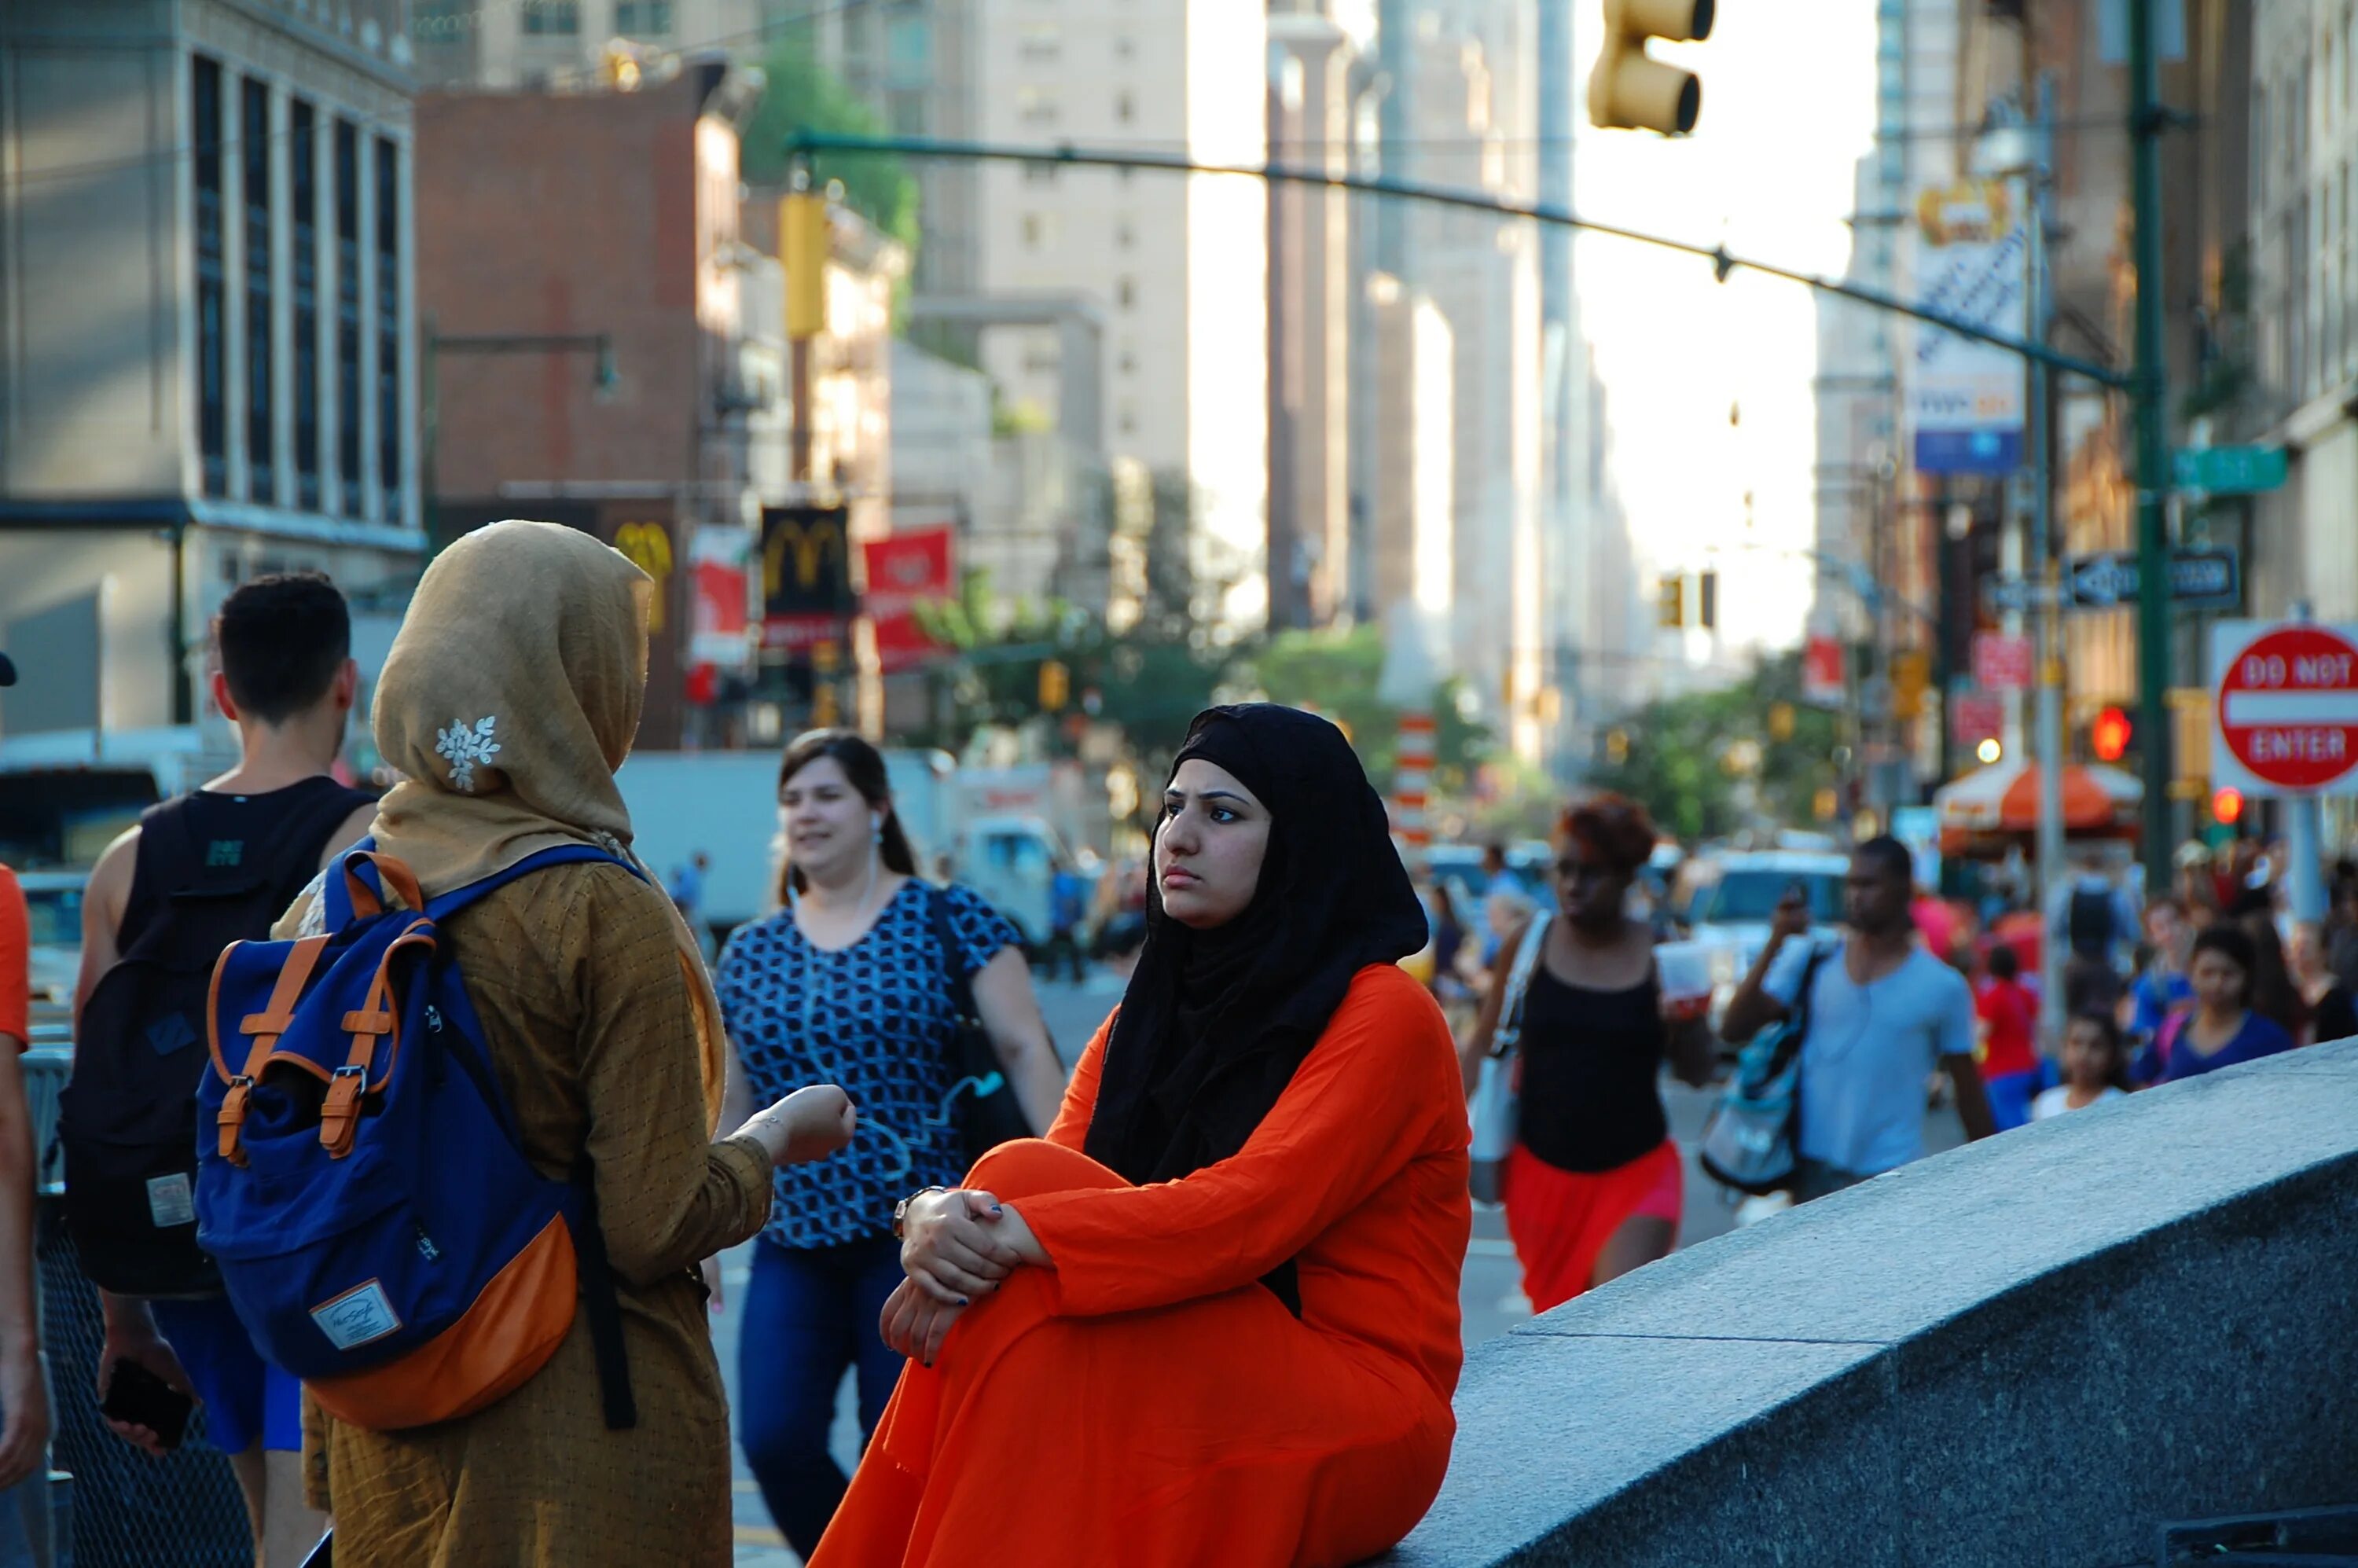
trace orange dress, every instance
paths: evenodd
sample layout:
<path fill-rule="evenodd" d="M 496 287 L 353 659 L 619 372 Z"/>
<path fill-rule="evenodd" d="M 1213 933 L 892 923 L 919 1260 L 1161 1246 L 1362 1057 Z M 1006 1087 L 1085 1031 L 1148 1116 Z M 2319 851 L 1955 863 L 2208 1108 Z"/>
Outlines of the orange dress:
<path fill-rule="evenodd" d="M 1429 993 L 1395 966 L 1364 968 L 1270 1115 L 1237 1155 L 1176 1181 L 1135 1187 L 1080 1152 L 1096 1099 L 1107 1029 L 1087 1048 L 1047 1139 L 1004 1145 L 980 1161 L 968 1184 L 1016 1206 L 1055 1263 L 1019 1271 L 954 1325 L 933 1368 L 910 1363 L 811 1568 L 1280 1568 L 1352 1563 L 1392 1546 L 1421 1519 L 1441 1486 L 1455 1427 L 1450 1402 L 1462 1363 L 1458 1286 L 1470 1230 L 1465 1104 L 1449 1032 Z M 1300 1320 L 1256 1281 L 1288 1257 L 1298 1260 Z"/>

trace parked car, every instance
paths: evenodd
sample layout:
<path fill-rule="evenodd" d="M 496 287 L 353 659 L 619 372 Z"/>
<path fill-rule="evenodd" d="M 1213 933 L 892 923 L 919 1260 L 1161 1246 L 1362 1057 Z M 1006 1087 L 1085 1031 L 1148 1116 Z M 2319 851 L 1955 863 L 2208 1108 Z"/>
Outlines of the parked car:
<path fill-rule="evenodd" d="M 1724 854 L 1705 859 L 1693 868 L 1694 881 L 1682 916 L 1692 941 L 1709 952 L 1714 987 L 1712 1016 L 1715 1023 L 1738 984 L 1766 946 L 1775 909 L 1789 889 L 1800 885 L 1810 902 L 1813 936 L 1831 936 L 1842 920 L 1844 887 L 1849 861 L 1841 854 L 1777 851 Z"/>

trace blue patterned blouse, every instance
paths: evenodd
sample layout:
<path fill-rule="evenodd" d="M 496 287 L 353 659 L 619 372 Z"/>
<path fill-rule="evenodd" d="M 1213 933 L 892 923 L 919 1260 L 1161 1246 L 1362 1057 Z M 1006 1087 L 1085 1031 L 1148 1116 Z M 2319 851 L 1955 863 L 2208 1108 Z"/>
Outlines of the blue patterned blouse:
<path fill-rule="evenodd" d="M 950 1059 L 955 1022 L 929 908 L 929 896 L 946 900 L 958 962 L 970 976 L 1020 937 L 1014 927 L 978 893 L 957 884 L 940 890 L 914 878 L 896 892 L 866 935 L 835 953 L 812 946 L 786 910 L 738 929 L 719 957 L 716 987 L 724 1019 L 758 1107 L 810 1084 L 839 1083 L 856 1104 L 860 1124 L 851 1147 L 827 1160 L 787 1167 L 774 1173 L 775 1203 L 763 1238 L 784 1246 L 812 1249 L 889 1233 L 892 1209 L 901 1198 L 925 1185 L 955 1186 L 964 1175 Z"/>

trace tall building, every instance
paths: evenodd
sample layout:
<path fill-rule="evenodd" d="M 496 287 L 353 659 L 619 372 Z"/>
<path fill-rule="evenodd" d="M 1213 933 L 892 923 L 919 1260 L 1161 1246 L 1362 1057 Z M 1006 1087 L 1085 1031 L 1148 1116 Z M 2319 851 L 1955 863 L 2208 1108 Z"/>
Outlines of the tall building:
<path fill-rule="evenodd" d="M 1079 298 L 1103 312 L 1099 361 L 1105 452 L 1179 485 L 1190 512 L 1199 578 L 1235 584 L 1201 608 L 1236 624 L 1258 624 L 1266 614 L 1267 403 L 1267 198 L 1258 181 L 1209 176 L 1069 168 L 1045 164 L 982 168 L 976 291 L 990 301 Z M 986 16 L 979 35 L 980 79 L 992 84 L 977 116 L 983 140 L 1022 145 L 1146 146 L 1215 165 L 1258 165 L 1265 156 L 1267 24 L 1255 0 L 1205 0 L 1194 5 L 1076 14 L 1002 8 Z M 1049 323 L 1002 327 L 981 341 L 980 362 L 1010 409 L 1059 422 L 1074 338 Z"/>
<path fill-rule="evenodd" d="M 1354 330 L 1361 325 L 1365 284 L 1363 249 L 1355 232 L 1361 205 L 1344 190 L 1305 183 L 1271 181 L 1267 191 L 1269 232 L 1269 534 L 1270 624 L 1274 628 L 1325 625 L 1357 610 L 1354 593 Z M 1293 168 L 1344 176 L 1357 168 L 1368 117 L 1360 113 L 1373 79 L 1365 42 L 1325 9 L 1280 5 L 1268 16 L 1270 160 Z"/>
<path fill-rule="evenodd" d="M 1551 715 L 1547 567 L 1542 532 L 1543 352 L 1540 243 L 1533 225 L 1431 204 L 1396 203 L 1397 220 L 1379 215 L 1378 254 L 1399 254 L 1401 283 L 1428 295 L 1449 324 L 1454 350 L 1454 600 L 1448 666 L 1466 680 L 1485 721 L 1522 758 L 1540 761 Z M 1389 95 L 1381 117 L 1386 173 L 1526 203 L 1538 195 L 1538 6 L 1530 0 L 1476 5 L 1467 0 L 1415 0 L 1384 6 Z"/>
<path fill-rule="evenodd" d="M 202 696 L 206 622 L 222 597 L 246 576 L 302 567 L 327 570 L 367 610 L 403 600 L 421 561 L 413 254 L 411 75 L 405 3 L 381 0 L 319 6 L 293 0 L 186 0 L 93 6 L 74 0 L 12 0 L 0 14 L 0 639 L 30 676 L 5 710 L 11 746 L 35 735 L 197 724 L 225 741 L 226 727 Z"/>
<path fill-rule="evenodd" d="M 412 30 L 416 68 L 422 85 L 430 89 L 476 88 L 500 90 L 588 87 L 600 81 L 607 49 L 618 41 L 654 51 L 719 49 L 757 52 L 773 22 L 761 0 L 512 0 L 506 4 L 483 4 L 481 0 L 416 0 Z"/>

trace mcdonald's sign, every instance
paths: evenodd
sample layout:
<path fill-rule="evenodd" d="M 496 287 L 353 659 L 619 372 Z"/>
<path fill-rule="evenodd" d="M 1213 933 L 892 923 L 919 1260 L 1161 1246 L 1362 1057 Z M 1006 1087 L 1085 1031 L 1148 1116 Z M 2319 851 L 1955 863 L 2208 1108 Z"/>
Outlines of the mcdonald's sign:
<path fill-rule="evenodd" d="M 859 608 L 851 579 L 848 509 L 843 507 L 784 506 L 763 509 L 761 560 L 764 647 L 798 649 L 840 634 L 840 624 Z"/>
<path fill-rule="evenodd" d="M 670 537 L 665 522 L 648 520 L 622 521 L 614 531 L 613 547 L 646 573 L 655 586 L 647 620 L 650 635 L 665 632 L 666 624 L 665 606 L 670 595 L 670 578 L 675 567 Z"/>

